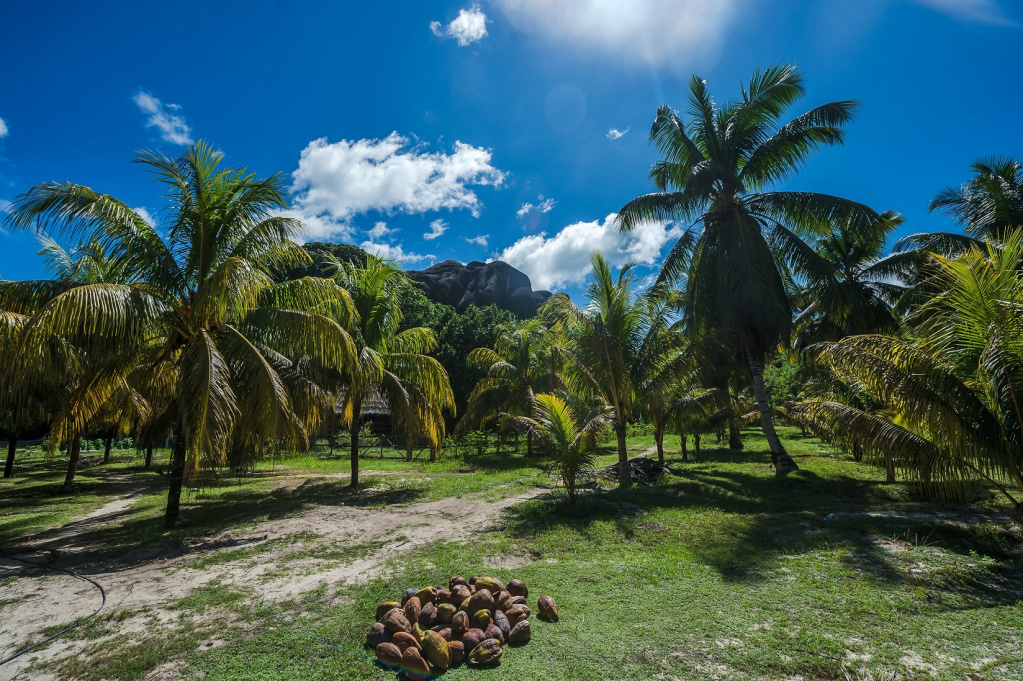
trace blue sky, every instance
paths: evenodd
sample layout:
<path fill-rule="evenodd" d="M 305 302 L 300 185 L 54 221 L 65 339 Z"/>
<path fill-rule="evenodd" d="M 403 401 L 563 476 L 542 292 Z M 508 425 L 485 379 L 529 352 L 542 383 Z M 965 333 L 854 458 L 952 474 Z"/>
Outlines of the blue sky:
<path fill-rule="evenodd" d="M 172 154 L 191 139 L 207 138 L 224 151 L 226 164 L 247 165 L 259 174 L 286 173 L 295 193 L 292 213 L 309 222 L 309 238 L 345 241 L 400 259 L 409 270 L 447 259 L 504 258 L 530 275 L 536 287 L 579 292 L 590 251 L 599 247 L 615 265 L 636 259 L 650 275 L 678 232 L 672 225 L 653 225 L 626 237 L 611 229 L 607 220 L 626 200 L 651 189 L 646 172 L 656 157 L 646 135 L 658 104 L 684 107 L 688 76 L 695 71 L 707 79 L 718 100 L 731 98 L 756 67 L 788 61 L 804 68 L 809 94 L 798 110 L 836 99 L 858 98 L 863 105 L 843 147 L 822 152 L 788 186 L 842 195 L 906 215 L 903 233 L 949 229 L 944 217 L 927 214 L 926 203 L 939 188 L 966 180 L 970 162 L 994 153 L 1023 157 L 1022 10 L 1010 0 L 630 0 L 515 0 L 361 3 L 246 0 L 173 5 L 153 3 L 9 3 L 0 22 L 0 202 L 40 182 L 71 180 L 114 195 L 161 220 L 159 190 L 130 160 L 138 148 L 159 147 Z M 0 277 L 17 279 L 45 276 L 32 235 L 0 233 Z"/>

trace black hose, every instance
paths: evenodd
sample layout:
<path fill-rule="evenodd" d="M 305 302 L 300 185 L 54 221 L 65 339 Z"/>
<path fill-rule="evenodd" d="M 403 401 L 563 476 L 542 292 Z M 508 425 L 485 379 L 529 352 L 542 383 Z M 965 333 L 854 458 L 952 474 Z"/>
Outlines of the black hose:
<path fill-rule="evenodd" d="M 94 612 L 77 620 L 46 639 L 22 649 L 10 656 L 0 660 L 0 666 L 8 663 L 26 653 L 50 642 L 72 629 L 79 626 L 99 613 L 106 604 L 106 592 L 100 584 L 93 580 L 69 569 L 51 566 L 11 556 L 0 548 L 0 555 L 5 559 L 22 563 L 35 567 L 47 569 L 68 574 L 75 578 L 89 583 L 99 590 L 102 598 L 101 603 Z"/>
<path fill-rule="evenodd" d="M 35 567 L 43 568 L 68 574 L 76 578 L 87 582 L 94 586 L 100 591 L 102 598 L 101 604 L 94 612 L 77 620 L 46 639 L 22 649 L 10 656 L 0 661 L 0 665 L 5 664 L 28 652 L 46 644 L 97 615 L 104 608 L 106 601 L 106 593 L 102 586 L 93 580 L 68 569 L 51 566 L 11 556 L 0 548 L 0 556 L 8 560 L 16 561 Z M 338 643 L 307 627 L 287 616 L 261 599 L 258 599 L 263 607 L 267 608 L 277 617 L 288 624 L 302 630 L 318 639 L 322 642 L 342 650 L 354 656 L 373 663 L 379 666 L 380 662 L 362 651 L 353 649 Z"/>

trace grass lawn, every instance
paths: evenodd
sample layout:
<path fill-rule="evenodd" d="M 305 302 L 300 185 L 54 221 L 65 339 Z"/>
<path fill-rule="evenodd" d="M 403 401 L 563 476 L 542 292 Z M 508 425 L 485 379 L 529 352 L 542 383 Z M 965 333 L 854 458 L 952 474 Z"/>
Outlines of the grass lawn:
<path fill-rule="evenodd" d="M 455 679 L 841 679 L 844 666 L 856 679 L 898 671 L 902 679 L 1015 680 L 1023 679 L 1023 535 L 993 494 L 964 509 L 926 505 L 903 484 L 885 485 L 883 472 L 853 462 L 816 441 L 785 428 L 785 441 L 802 470 L 783 479 L 774 478 L 763 439 L 747 430 L 742 453 L 716 449 L 705 436 L 702 451 L 681 462 L 675 438 L 665 444 L 674 474 L 647 488 L 587 490 L 573 510 L 557 492 L 513 506 L 489 533 L 445 540 L 393 558 L 381 575 L 357 586 L 329 584 L 278 603 L 264 600 L 258 586 L 210 584 L 167 606 L 175 617 L 156 619 L 142 633 L 118 634 L 115 611 L 77 632 L 80 652 L 42 665 L 70 679 L 135 679 L 168 662 L 187 679 L 394 679 L 394 674 L 377 667 L 362 646 L 376 603 L 397 598 L 405 587 L 446 584 L 448 576 L 482 574 L 523 579 L 529 586 L 531 608 L 540 594 L 551 594 L 560 605 L 562 620 L 555 624 L 534 620 L 531 644 L 507 650 L 499 666 L 491 669 L 454 668 L 443 677 Z M 463 496 L 501 497 L 550 482 L 544 470 L 519 456 L 491 454 L 432 463 L 365 459 L 368 492 L 350 492 L 325 476 L 343 472 L 347 463 L 299 456 L 206 492 L 185 510 L 192 525 L 167 532 L 160 527 L 161 490 L 146 492 L 129 517 L 96 538 L 108 552 L 245 525 L 323 504 L 385 505 Z M 9 543 L 28 527 L 41 527 L 24 500 L 0 517 L 0 542 Z M 62 522 L 102 501 L 102 489 L 87 501 L 61 502 Z M 51 483 L 2 483 L 0 495 Z M 638 452 L 653 443 L 650 437 L 629 439 Z M 38 504 L 52 503 L 40 490 Z M 149 475 L 121 463 L 134 475 Z"/>

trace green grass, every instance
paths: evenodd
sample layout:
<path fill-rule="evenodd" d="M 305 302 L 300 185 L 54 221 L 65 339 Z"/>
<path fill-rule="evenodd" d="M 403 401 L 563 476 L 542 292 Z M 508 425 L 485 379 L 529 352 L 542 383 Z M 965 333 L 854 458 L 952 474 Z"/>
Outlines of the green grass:
<path fill-rule="evenodd" d="M 803 471 L 780 481 L 770 473 L 760 439 L 748 436 L 744 454 L 704 450 L 694 462 L 669 461 L 682 474 L 649 488 L 589 494 L 574 511 L 559 498 L 533 501 L 514 507 L 504 534 L 433 547 L 394 563 L 395 575 L 357 588 L 343 588 L 324 602 L 321 594 L 293 604 L 290 611 L 303 613 L 302 623 L 337 644 L 332 646 L 281 620 L 273 611 L 251 613 L 262 623 L 259 633 L 240 628 L 226 647 L 190 657 L 190 674 L 207 678 L 392 679 L 358 651 L 377 602 L 394 598 L 407 586 L 441 583 L 450 575 L 492 573 L 501 578 L 519 577 L 531 585 L 531 602 L 541 593 L 553 594 L 562 608 L 561 623 L 534 622 L 533 642 L 509 652 L 494 670 L 454 669 L 444 678 L 589 679 L 711 678 L 770 679 L 794 677 L 838 679 L 842 668 L 901 671 L 903 678 L 959 679 L 983 667 L 980 678 L 1017 680 L 1023 672 L 1018 636 L 1023 627 L 1023 595 L 1018 528 L 992 522 L 978 524 L 946 522 L 932 513 L 953 511 L 922 504 L 904 486 L 880 484 L 878 472 L 845 460 L 815 442 L 788 435 L 788 442 Z M 490 555 L 525 555 L 534 561 L 516 570 L 487 570 L 482 559 Z M 986 500 L 970 510 L 979 514 L 1002 508 Z M 867 514 L 881 509 L 899 514 L 887 517 Z"/>
<path fill-rule="evenodd" d="M 550 480 L 539 465 L 509 451 L 507 446 L 500 454 L 492 449 L 480 455 L 462 450 L 457 458 L 453 453 L 433 463 L 422 459 L 408 463 L 393 450 L 384 450 L 388 457 L 379 459 L 378 450 L 367 450 L 361 460 L 360 490 L 350 490 L 344 478 L 328 477 L 350 471 L 350 460 L 345 456 L 330 458 L 315 454 L 292 454 L 272 461 L 260 462 L 253 470 L 240 475 L 225 474 L 216 485 L 185 493 L 182 500 L 183 527 L 165 529 L 162 516 L 166 500 L 166 480 L 154 471 L 165 463 L 162 451 L 154 462 L 154 470 L 145 470 L 133 452 L 118 453 L 104 466 L 97 457 L 86 458 L 79 467 L 74 494 L 61 493 L 66 460 L 46 461 L 41 452 L 21 453 L 15 478 L 0 481 L 0 547 L 14 546 L 33 534 L 58 528 L 95 510 L 127 491 L 142 490 L 136 502 L 112 524 L 80 533 L 75 540 L 93 548 L 78 555 L 77 560 L 98 560 L 122 554 L 129 550 L 159 547 L 175 548 L 224 531 L 243 532 L 262 521 L 293 515 L 314 505 L 346 505 L 376 507 L 481 493 L 495 497 L 508 496 Z"/>
<path fill-rule="evenodd" d="M 65 525 L 72 519 L 81 517 L 109 502 L 119 493 L 124 494 L 128 489 L 121 476 L 129 475 L 134 478 L 133 486 L 144 486 L 155 481 L 156 475 L 143 469 L 134 451 L 114 452 L 110 463 L 101 465 L 101 457 L 91 453 L 83 455 L 76 477 L 74 491 L 69 494 L 61 491 L 65 475 L 66 460 L 60 459 L 48 460 L 43 451 L 35 448 L 19 453 L 15 476 L 9 479 L 0 479 L 0 546 L 10 546 L 34 534 Z"/>
<path fill-rule="evenodd" d="M 209 622 L 198 624 L 185 621 L 172 626 L 155 627 L 150 631 L 134 634 L 119 634 L 90 644 L 84 647 L 81 654 L 69 658 L 60 666 L 61 677 L 78 681 L 133 681 L 144 678 L 150 671 L 171 659 L 187 655 L 201 646 L 204 640 L 217 631 L 217 623 Z"/>
<path fill-rule="evenodd" d="M 785 428 L 785 441 L 802 470 L 781 480 L 773 475 L 762 438 L 747 431 L 743 452 L 715 449 L 713 436 L 705 438 L 703 451 L 682 462 L 675 440 L 666 444 L 673 475 L 648 488 L 587 490 L 571 510 L 560 491 L 510 508 L 500 531 L 439 543 L 393 560 L 381 577 L 357 586 L 326 586 L 280 605 L 261 600 L 258 586 L 210 584 L 171 606 L 183 619 L 128 641 L 103 621 L 104 640 L 90 641 L 83 653 L 60 664 L 64 677 L 133 679 L 172 659 L 187 679 L 394 679 L 394 675 L 376 667 L 361 646 L 378 602 L 397 598 L 405 587 L 445 583 L 450 575 L 492 574 L 506 580 L 517 576 L 529 584 L 531 606 L 542 592 L 553 595 L 561 607 L 561 623 L 535 621 L 531 644 L 509 650 L 494 670 L 453 669 L 445 679 L 841 679 L 841 670 L 898 671 L 903 679 L 1015 681 L 1023 677 L 1023 533 L 1009 521 L 1004 504 L 991 494 L 965 509 L 927 505 L 903 484 L 885 485 L 881 473 Z M 277 462 L 274 476 L 263 469 L 192 499 L 185 512 L 192 525 L 167 532 L 159 527 L 162 493 L 144 494 L 131 517 L 109 531 L 104 544 L 118 549 L 248 526 L 322 503 L 371 507 L 474 494 L 504 496 L 550 481 L 539 466 L 520 457 L 492 453 L 434 463 L 365 459 L 366 485 L 354 492 L 335 479 L 314 476 L 344 471 L 343 462 L 300 457 Z M 265 544 L 198 554 L 190 568 L 244 560 L 269 550 Z M 487 559 L 496 556 L 521 557 L 531 562 L 513 570 L 487 568 Z M 317 557 L 300 542 L 276 544 L 284 558 Z M 198 644 L 215 629 L 225 645 L 207 650 Z M 352 557 L 352 547 L 317 556 L 327 561 Z M 310 481 L 282 486 L 282 476 L 312 474 Z M 629 440 L 636 453 L 653 444 L 649 435 Z M 373 475 L 373 470 L 409 471 L 409 475 Z M 601 466 L 614 462 L 613 452 L 600 456 Z"/>

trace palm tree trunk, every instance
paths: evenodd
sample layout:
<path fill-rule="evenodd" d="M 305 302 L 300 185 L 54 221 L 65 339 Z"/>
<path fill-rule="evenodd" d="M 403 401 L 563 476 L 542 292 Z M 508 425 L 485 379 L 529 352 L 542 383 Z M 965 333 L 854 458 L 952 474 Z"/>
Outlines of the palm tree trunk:
<path fill-rule="evenodd" d="M 862 448 L 858 440 L 854 440 L 852 447 L 852 454 L 854 461 L 859 462 L 863 460 Z"/>
<path fill-rule="evenodd" d="M 619 486 L 624 488 L 631 486 L 631 472 L 628 463 L 628 459 L 626 441 L 626 424 L 619 424 L 616 429 L 617 439 L 617 445 L 619 461 Z"/>
<path fill-rule="evenodd" d="M 154 446 L 151 444 L 147 446 L 146 450 L 144 468 L 149 469 L 152 464 Z"/>
<path fill-rule="evenodd" d="M 436 462 L 437 458 L 437 447 L 431 443 L 430 446 L 430 462 Z"/>
<path fill-rule="evenodd" d="M 413 458 L 413 447 L 411 438 L 406 439 L 406 462 L 412 462 Z"/>
<path fill-rule="evenodd" d="M 359 469 L 359 433 L 362 424 L 361 419 L 357 416 L 353 416 L 350 428 L 351 456 L 351 472 L 350 487 L 358 487 Z M 361 405 L 357 405 L 360 413 L 361 411 Z"/>
<path fill-rule="evenodd" d="M 895 470 L 894 463 L 891 456 L 886 456 L 886 483 L 890 484 L 896 482 Z"/>
<path fill-rule="evenodd" d="M 734 419 L 729 419 L 729 450 L 740 450 L 744 448 L 744 445 L 741 439 L 739 430 L 735 423 Z"/>
<path fill-rule="evenodd" d="M 17 433 L 11 433 L 8 448 L 3 477 L 8 478 L 12 477 L 18 438 Z"/>
<path fill-rule="evenodd" d="M 104 440 L 104 449 L 103 464 L 107 464 L 110 459 L 111 450 L 112 446 L 112 437 L 105 437 Z"/>
<path fill-rule="evenodd" d="M 179 517 L 180 503 L 186 459 L 185 439 L 180 430 L 175 435 L 172 449 L 169 476 L 169 482 L 168 499 L 165 514 L 165 526 L 170 527 L 175 527 Z"/>
<path fill-rule="evenodd" d="M 700 453 L 701 439 L 701 433 L 697 431 L 694 435 L 694 448 L 696 453 Z"/>
<path fill-rule="evenodd" d="M 794 460 L 790 457 L 780 441 L 775 429 L 769 399 L 763 377 L 763 365 L 761 361 L 749 360 L 753 384 L 763 432 L 768 442 L 770 448 L 772 461 L 775 467 L 776 474 L 785 474 L 799 468 Z"/>
<path fill-rule="evenodd" d="M 658 460 L 660 464 L 664 464 L 663 432 L 663 428 L 655 425 L 655 440 L 657 448 Z"/>
<path fill-rule="evenodd" d="M 62 489 L 63 492 L 69 493 L 73 491 L 73 485 L 80 456 L 81 444 L 81 436 L 73 436 L 68 445 L 68 453 L 69 457 L 68 466 L 64 483 Z"/>
<path fill-rule="evenodd" d="M 683 462 L 688 460 L 688 438 L 687 434 L 683 433 L 680 436 L 680 445 L 682 458 Z"/>

